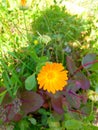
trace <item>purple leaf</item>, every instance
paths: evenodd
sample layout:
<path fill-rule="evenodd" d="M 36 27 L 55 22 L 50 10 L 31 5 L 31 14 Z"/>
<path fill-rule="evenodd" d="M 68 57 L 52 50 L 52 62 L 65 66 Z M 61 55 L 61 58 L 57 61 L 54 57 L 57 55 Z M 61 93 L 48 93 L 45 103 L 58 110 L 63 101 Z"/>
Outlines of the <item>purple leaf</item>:
<path fill-rule="evenodd" d="M 25 91 L 21 93 L 22 109 L 25 113 L 25 114 L 29 114 L 28 113 L 36 111 L 38 109 L 43 105 L 44 101 L 42 97 L 38 94 L 37 93 L 32 91 L 33 92 Z"/>
<path fill-rule="evenodd" d="M 86 79 L 78 79 L 80 80 L 76 81 L 80 83 L 80 87 L 84 90 L 85 90 L 89 89 L 90 85 L 90 84 L 89 80 L 85 78 Z"/>
<path fill-rule="evenodd" d="M 76 67 L 74 62 L 70 56 L 67 56 L 66 58 L 67 64 L 66 64 L 68 69 L 71 75 L 72 74 L 73 75 L 77 68 L 78 67 Z"/>
<path fill-rule="evenodd" d="M 86 93 L 82 93 L 81 96 L 82 103 L 85 104 L 87 103 L 87 100 L 88 98 Z"/>
<path fill-rule="evenodd" d="M 67 92 L 66 93 L 66 99 L 68 103 L 69 103 L 71 107 L 78 109 L 79 108 L 81 103 L 81 99 L 79 95 L 74 92 L 70 90 Z"/>
<path fill-rule="evenodd" d="M 96 54 L 92 53 L 93 54 L 88 54 L 84 57 L 83 57 L 82 61 L 82 65 L 84 68 L 88 68 L 92 66 L 93 63 L 92 63 L 96 58 Z"/>
<path fill-rule="evenodd" d="M 63 111 L 62 101 L 62 97 L 61 96 L 57 98 L 52 98 L 51 101 L 52 106 L 55 111 L 60 114 L 63 114 L 64 110 Z"/>
<path fill-rule="evenodd" d="M 20 113 L 15 113 L 13 107 L 11 110 L 10 108 L 10 112 L 11 113 L 7 112 L 7 121 L 6 119 L 7 122 L 12 121 L 13 121 L 13 120 L 17 122 L 21 120 L 22 116 Z"/>
<path fill-rule="evenodd" d="M 77 94 L 76 93 L 80 88 L 80 84 L 76 81 L 78 80 L 69 80 L 69 83 L 66 89 L 65 93 L 62 93 L 65 95 L 66 99 L 67 103 L 68 101 L 69 106 L 75 108 L 79 108 L 81 103 L 81 97 Z"/>
<path fill-rule="evenodd" d="M 14 120 L 13 119 L 16 114 L 14 110 L 13 104 L 8 104 L 6 109 L 7 117 L 8 121 Z"/>
<path fill-rule="evenodd" d="M 85 90 L 89 89 L 90 85 L 90 82 L 84 74 L 80 72 L 79 71 L 76 75 L 75 79 L 77 83 L 78 85 L 79 83 L 80 89 L 81 87 L 84 91 Z"/>
<path fill-rule="evenodd" d="M 74 91 L 75 92 L 79 90 L 81 85 L 77 80 L 69 80 L 68 83 L 68 85 L 66 89 L 67 89 L 68 92 L 70 89 Z"/>

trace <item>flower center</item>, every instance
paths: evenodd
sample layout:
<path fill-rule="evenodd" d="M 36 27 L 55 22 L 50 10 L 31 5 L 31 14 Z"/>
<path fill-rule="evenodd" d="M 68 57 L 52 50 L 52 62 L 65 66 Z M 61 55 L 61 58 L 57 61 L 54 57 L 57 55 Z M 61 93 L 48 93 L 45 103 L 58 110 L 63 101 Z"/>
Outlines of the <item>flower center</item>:
<path fill-rule="evenodd" d="M 47 75 L 47 77 L 49 80 L 54 78 L 55 76 L 53 72 L 49 72 Z"/>

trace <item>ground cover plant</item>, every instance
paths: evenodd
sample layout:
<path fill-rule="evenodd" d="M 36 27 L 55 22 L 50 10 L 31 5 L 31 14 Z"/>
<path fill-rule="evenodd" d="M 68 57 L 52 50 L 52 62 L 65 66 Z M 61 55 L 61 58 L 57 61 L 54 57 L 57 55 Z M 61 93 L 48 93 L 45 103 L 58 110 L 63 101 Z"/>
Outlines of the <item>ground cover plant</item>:
<path fill-rule="evenodd" d="M 98 113 L 97 103 L 98 99 L 98 53 L 97 55 L 98 47 L 98 19 L 97 15 L 98 15 L 97 7 L 93 5 L 93 8 L 90 13 L 86 12 L 80 15 L 76 14 L 72 14 L 67 10 L 66 6 L 61 3 L 64 1 L 50 1 L 52 2 L 42 0 L 39 5 L 39 1 L 25 0 L 17 0 L 16 2 L 10 1 L 0 1 L 0 58 L 0 129 L 4 130 L 54 130 L 98 130 L 98 121 L 97 123 Z"/>

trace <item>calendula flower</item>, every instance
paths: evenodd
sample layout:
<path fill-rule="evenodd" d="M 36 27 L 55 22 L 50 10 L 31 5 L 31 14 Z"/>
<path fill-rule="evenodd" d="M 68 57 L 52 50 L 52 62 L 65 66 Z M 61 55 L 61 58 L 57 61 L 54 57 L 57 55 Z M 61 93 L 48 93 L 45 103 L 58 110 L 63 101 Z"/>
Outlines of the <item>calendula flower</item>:
<path fill-rule="evenodd" d="M 57 92 L 55 91 L 63 90 L 63 89 L 67 84 L 68 77 L 67 76 L 68 71 L 66 70 L 64 70 L 64 68 L 61 63 L 46 63 L 46 65 L 42 67 L 42 68 L 39 74 L 38 75 L 37 79 L 38 81 L 39 86 L 40 90 L 42 87 L 43 89 L 49 91 L 47 92 L 52 92 L 53 94 Z"/>
<path fill-rule="evenodd" d="M 26 5 L 26 0 L 21 0 L 21 5 L 24 6 Z"/>

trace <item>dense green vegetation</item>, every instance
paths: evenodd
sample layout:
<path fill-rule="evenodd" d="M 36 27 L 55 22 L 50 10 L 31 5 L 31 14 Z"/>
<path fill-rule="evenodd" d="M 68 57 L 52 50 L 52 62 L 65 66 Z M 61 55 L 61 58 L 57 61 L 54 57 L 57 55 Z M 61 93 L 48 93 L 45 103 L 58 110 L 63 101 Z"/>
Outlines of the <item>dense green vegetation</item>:
<path fill-rule="evenodd" d="M 81 130 L 98 130 L 98 123 L 97 119 L 98 111 L 97 105 L 98 105 L 98 43 L 98 7 L 96 6 L 97 2 L 96 0 L 92 1 L 87 0 L 84 2 L 80 0 L 80 4 L 77 0 L 73 3 L 78 5 L 76 6 L 81 6 L 84 10 L 80 15 L 78 12 L 72 13 L 67 7 L 66 2 L 62 0 L 60 1 L 47 1 L 29 0 L 25 5 L 21 5 L 20 0 L 16 0 L 16 3 L 11 0 L 6 1 L 2 0 L 0 2 L 0 129 L 15 130 Z M 64 88 L 64 90 L 56 92 L 55 94 L 50 93 L 39 88 L 37 77 L 42 68 L 47 62 L 56 63 L 61 63 L 68 72 L 68 84 Z M 73 2 L 72 0 L 69 1 Z"/>

